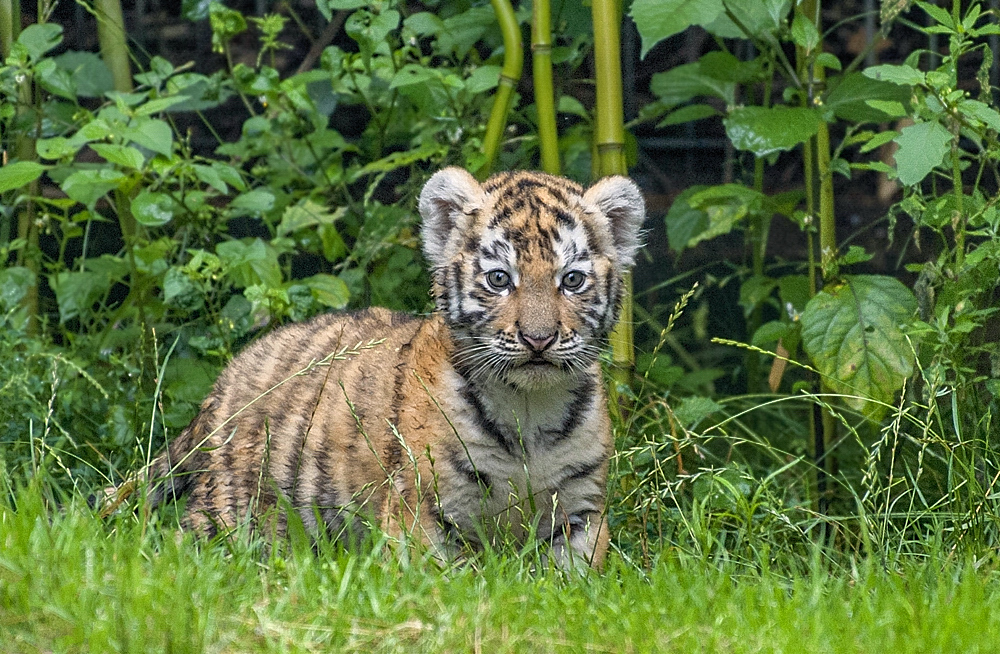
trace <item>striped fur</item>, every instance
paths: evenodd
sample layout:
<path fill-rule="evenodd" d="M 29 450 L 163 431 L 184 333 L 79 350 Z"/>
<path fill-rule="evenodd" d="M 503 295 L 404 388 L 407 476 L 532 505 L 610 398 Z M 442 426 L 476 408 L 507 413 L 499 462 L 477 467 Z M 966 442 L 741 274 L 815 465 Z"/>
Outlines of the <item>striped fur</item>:
<path fill-rule="evenodd" d="M 424 319 L 374 308 L 352 314 L 326 315 L 280 329 L 250 346 L 223 371 L 194 421 L 146 470 L 154 504 L 186 493 L 185 526 L 210 534 L 223 533 L 246 519 L 269 533 L 283 534 L 287 510 L 295 510 L 308 529 L 341 537 L 373 524 L 393 535 L 407 533 L 446 555 L 501 533 L 523 539 L 529 526 L 551 541 L 558 561 L 581 560 L 600 566 L 606 553 L 605 486 L 612 439 L 597 357 L 616 316 L 624 270 L 633 260 L 644 210 L 637 188 L 625 178 L 606 178 L 587 191 L 565 179 L 531 172 L 499 173 L 480 186 L 466 171 L 450 167 L 431 177 L 420 198 L 425 253 L 432 266 L 437 313 Z"/>

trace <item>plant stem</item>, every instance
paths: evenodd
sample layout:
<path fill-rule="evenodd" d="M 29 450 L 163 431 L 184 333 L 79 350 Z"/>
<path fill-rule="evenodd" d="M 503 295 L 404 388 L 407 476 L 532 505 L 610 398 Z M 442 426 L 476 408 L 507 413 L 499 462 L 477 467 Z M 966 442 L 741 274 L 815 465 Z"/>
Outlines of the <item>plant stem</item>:
<path fill-rule="evenodd" d="M 748 238 L 751 254 L 753 276 L 760 277 L 764 276 L 764 267 L 768 237 L 772 215 L 761 212 L 755 212 L 750 215 L 749 222 Z M 747 381 L 748 393 L 754 393 L 760 391 L 760 354 L 751 351 L 746 353 Z M 754 157 L 754 190 L 763 194 L 764 161 L 762 157 Z M 762 322 L 762 303 L 757 303 L 751 313 L 748 324 L 748 335 L 755 334 Z M 773 74 L 765 82 L 761 106 L 766 108 L 770 106 L 772 90 Z M 770 64 L 767 69 L 773 71 L 774 52 L 769 55 Z"/>
<path fill-rule="evenodd" d="M 597 154 L 593 168 L 596 177 L 628 174 L 624 153 L 624 125 L 620 41 L 621 9 L 619 0 L 592 0 L 596 89 L 595 143 Z M 630 381 L 634 365 L 632 276 L 627 273 L 623 281 L 624 288 L 620 318 L 610 337 L 612 352 L 611 376 L 613 383 L 610 393 L 612 410 L 620 410 L 623 400 L 617 390 L 619 385 L 626 386 Z"/>
<path fill-rule="evenodd" d="M 952 225 L 955 236 L 955 255 L 956 273 L 960 273 L 962 267 L 964 263 L 965 245 L 965 231 L 966 217 L 964 213 L 964 191 L 961 172 L 959 143 L 960 133 L 960 124 L 956 121 L 954 128 L 954 134 L 951 145 L 951 155 L 953 191 L 955 198 L 955 210 L 952 220 Z"/>
<path fill-rule="evenodd" d="M 21 303 L 27 317 L 26 329 L 29 334 L 36 334 L 39 326 L 38 311 L 39 304 L 38 291 L 38 279 L 40 267 L 39 235 L 36 214 L 37 208 L 34 199 L 40 192 L 40 181 L 36 179 L 16 193 L 25 195 L 25 203 L 17 212 L 17 236 L 26 242 L 17 255 L 16 265 L 25 266 L 32 274 L 32 281 Z M 17 125 L 28 121 L 28 115 L 34 115 L 34 128 L 15 134 L 12 151 L 15 159 L 19 161 L 37 161 L 36 139 L 41 130 L 42 95 L 29 75 L 18 84 Z M 19 0 L 0 0 L 0 44 L 5 58 L 21 32 L 21 6 Z M 43 11 L 39 5 L 39 15 Z"/>
<path fill-rule="evenodd" d="M 125 93 L 133 90 L 128 49 L 120 0 L 94 0 L 94 7 L 97 18 L 98 39 L 102 57 L 112 73 L 115 90 Z"/>
<path fill-rule="evenodd" d="M 537 115 L 540 146 L 541 166 L 544 171 L 553 174 L 560 174 L 560 169 L 551 55 L 550 0 L 533 0 L 532 6 L 533 10 L 531 33 L 531 41 L 534 95 Z"/>
<path fill-rule="evenodd" d="M 480 178 L 488 177 L 493 169 L 510 109 L 514 91 L 520 80 L 523 66 L 523 49 L 520 29 L 510 0 L 490 0 L 497 17 L 503 37 L 504 45 L 504 61 L 497 90 L 483 143 L 485 162 L 477 173 Z"/>
<path fill-rule="evenodd" d="M 833 276 L 837 252 L 829 130 L 826 122 L 821 122 L 816 135 L 805 151 L 806 160 L 805 164 L 807 207 L 808 214 L 819 221 L 820 266 L 824 284 Z M 818 513 L 825 514 L 829 503 L 827 481 L 830 458 L 827 453 L 836 436 L 836 421 L 826 406 L 821 406 L 818 411 L 814 410 L 810 426 L 816 474 L 815 482 L 816 498 L 814 506 Z M 811 56 L 801 48 L 796 48 L 800 75 L 807 83 L 805 101 L 809 107 L 814 101 L 815 90 L 825 79 L 825 68 L 811 65 Z M 821 22 L 821 0 L 803 0 L 796 10 L 815 24 L 819 32 L 823 33 Z M 810 292 L 814 295 L 818 290 L 819 282 L 816 278 L 815 260 L 810 250 Z M 823 381 L 819 379 L 819 391 L 827 394 L 830 390 Z M 823 45 L 819 44 L 817 48 L 821 52 Z M 808 238 L 810 249 L 813 239 Z"/>

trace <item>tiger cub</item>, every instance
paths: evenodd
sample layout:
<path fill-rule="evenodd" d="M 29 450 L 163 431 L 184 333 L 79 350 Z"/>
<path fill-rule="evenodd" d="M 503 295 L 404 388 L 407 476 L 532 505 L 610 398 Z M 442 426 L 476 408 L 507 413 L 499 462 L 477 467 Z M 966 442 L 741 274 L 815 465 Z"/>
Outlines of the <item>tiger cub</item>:
<path fill-rule="evenodd" d="M 605 512 L 606 474 L 613 445 L 598 356 L 615 319 L 622 292 L 622 273 L 634 262 L 645 203 L 634 183 L 622 177 L 605 178 L 586 190 L 569 180 L 535 172 L 499 173 L 481 185 L 465 170 L 449 167 L 432 176 L 419 195 L 423 250 L 432 267 L 436 313 L 425 319 L 374 308 L 351 314 L 325 315 L 280 329 L 249 346 L 223 371 L 195 419 L 144 472 L 153 504 L 187 494 L 183 525 L 213 536 L 246 520 L 270 534 L 285 532 L 287 510 L 294 510 L 313 534 L 323 530 L 336 537 L 373 523 L 391 535 L 414 537 L 443 555 L 455 555 L 463 545 L 480 546 L 500 533 L 523 539 L 529 530 L 551 542 L 551 554 L 559 564 L 603 564 L 609 541 Z"/>

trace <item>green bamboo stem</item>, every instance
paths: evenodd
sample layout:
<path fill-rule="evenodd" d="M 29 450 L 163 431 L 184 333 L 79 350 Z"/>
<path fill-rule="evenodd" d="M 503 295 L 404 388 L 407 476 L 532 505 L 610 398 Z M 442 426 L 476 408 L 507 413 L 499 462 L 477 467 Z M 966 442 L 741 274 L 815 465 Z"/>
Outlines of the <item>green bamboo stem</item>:
<path fill-rule="evenodd" d="M 599 157 L 595 168 L 596 176 L 617 175 L 628 175 L 624 154 L 624 133 L 620 41 L 621 10 L 618 0 L 592 0 L 592 11 L 594 30 L 594 48 L 596 92 L 595 141 Z"/>
<path fill-rule="evenodd" d="M 594 30 L 594 50 L 596 91 L 595 142 L 598 155 L 593 168 L 596 177 L 628 174 L 624 153 L 624 113 L 623 104 L 620 41 L 621 7 L 618 0 L 592 0 L 592 11 Z M 617 393 L 617 385 L 627 385 L 630 381 L 635 361 L 633 337 L 633 300 L 631 275 L 626 273 L 620 318 L 610 337 L 612 352 L 611 376 L 614 383 L 611 389 L 611 405 L 617 411 L 624 399 Z"/>
<path fill-rule="evenodd" d="M 120 0 L 94 0 L 94 7 L 97 20 L 98 40 L 103 59 L 111 71 L 115 89 L 121 92 L 131 92 L 133 88 L 128 49 L 123 17 Z"/>
<path fill-rule="evenodd" d="M 537 114 L 541 164 L 542 169 L 551 174 L 560 174 L 560 165 L 558 147 L 551 53 L 552 47 L 550 9 L 549 0 L 534 0 L 532 4 L 533 10 L 531 40 L 534 95 Z"/>
<path fill-rule="evenodd" d="M 18 35 L 20 26 L 19 19 L 16 23 L 13 16 L 20 16 L 19 2 L 14 2 L 11 0 L 0 0 L 0 55 L 5 59 L 9 56 L 11 47 Z M 17 5 L 17 11 L 15 14 L 15 5 Z"/>
<path fill-rule="evenodd" d="M 510 0 L 490 0 L 497 17 L 503 37 L 504 47 L 504 60 L 500 75 L 499 84 L 485 134 L 483 147 L 486 161 L 477 173 L 480 178 L 485 178 L 491 173 L 497 157 L 515 89 L 520 80 L 523 67 L 523 49 L 520 29 Z"/>

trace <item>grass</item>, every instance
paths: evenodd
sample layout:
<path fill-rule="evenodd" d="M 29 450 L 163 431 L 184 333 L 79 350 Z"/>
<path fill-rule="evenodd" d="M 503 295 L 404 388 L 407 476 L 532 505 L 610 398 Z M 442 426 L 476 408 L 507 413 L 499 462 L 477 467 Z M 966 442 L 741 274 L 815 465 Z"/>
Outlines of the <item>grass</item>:
<path fill-rule="evenodd" d="M 357 554 L 326 544 L 267 552 L 250 538 L 227 546 L 196 541 L 165 526 L 126 515 L 104 523 L 77 501 L 53 511 L 40 482 L 0 497 L 0 652 L 452 652 L 871 652 L 994 652 L 1000 650 L 1000 574 L 992 568 L 939 556 L 911 557 L 887 571 L 867 559 L 831 570 L 817 550 L 810 571 L 791 577 L 768 571 L 748 573 L 719 559 L 709 562 L 667 552 L 647 571 L 613 556 L 605 573 L 569 577 L 553 570 L 533 571 L 529 561 L 515 556 L 486 555 L 470 564 L 444 569 L 430 561 L 409 561 L 384 547 Z"/>

